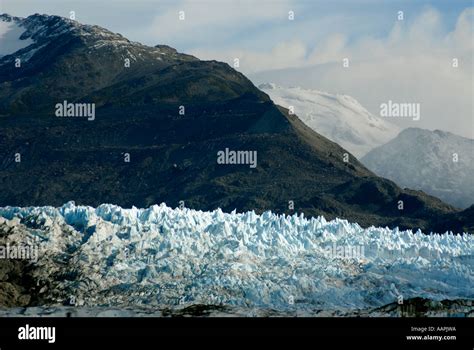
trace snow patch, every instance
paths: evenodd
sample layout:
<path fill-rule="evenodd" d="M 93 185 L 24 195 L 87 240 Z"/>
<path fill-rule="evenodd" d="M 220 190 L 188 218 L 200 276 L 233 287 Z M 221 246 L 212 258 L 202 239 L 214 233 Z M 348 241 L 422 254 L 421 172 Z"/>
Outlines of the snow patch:
<path fill-rule="evenodd" d="M 34 43 L 34 42 L 31 38 L 23 39 L 19 39 L 26 30 L 20 24 L 14 21 L 8 21 L 0 20 L 0 56 L 10 55 Z"/>

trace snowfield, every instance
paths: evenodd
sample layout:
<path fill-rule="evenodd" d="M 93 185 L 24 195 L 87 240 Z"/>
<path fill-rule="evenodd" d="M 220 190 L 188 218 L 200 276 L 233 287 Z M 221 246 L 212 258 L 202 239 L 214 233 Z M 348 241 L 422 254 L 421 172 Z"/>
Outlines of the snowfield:
<path fill-rule="evenodd" d="M 337 143 L 359 158 L 374 148 L 383 144 L 396 137 L 400 130 L 398 126 L 372 114 L 350 95 L 332 94 L 316 90 L 310 90 L 297 87 L 282 87 L 272 83 L 264 83 L 257 87 L 268 94 L 275 103 L 286 108 L 293 106 L 295 114 L 307 125 L 318 133 Z"/>
<path fill-rule="evenodd" d="M 29 38 L 24 39 L 20 39 L 21 35 L 27 30 L 22 27 L 20 23 L 13 21 L 6 21 L 0 18 L 0 57 L 8 55 L 13 53 L 34 43 L 34 41 Z"/>
<path fill-rule="evenodd" d="M 210 212 L 170 208 L 163 204 L 144 209 L 127 209 L 107 204 L 95 208 L 75 205 L 70 202 L 61 207 L 0 208 L 0 224 L 10 227 L 10 241 L 39 245 L 39 256 L 35 274 L 43 296 L 49 305 L 106 306 L 111 308 L 178 307 L 189 305 L 220 305 L 249 310 L 273 310 L 284 313 L 296 310 L 301 314 L 375 308 L 411 298 L 420 297 L 432 300 L 474 300 L 474 235 L 449 233 L 427 235 L 420 232 L 402 231 L 371 227 L 366 229 L 343 220 L 326 221 L 323 217 L 307 219 L 302 216 L 281 216 L 266 212 L 259 216 L 254 213 L 223 213 L 220 209 Z"/>

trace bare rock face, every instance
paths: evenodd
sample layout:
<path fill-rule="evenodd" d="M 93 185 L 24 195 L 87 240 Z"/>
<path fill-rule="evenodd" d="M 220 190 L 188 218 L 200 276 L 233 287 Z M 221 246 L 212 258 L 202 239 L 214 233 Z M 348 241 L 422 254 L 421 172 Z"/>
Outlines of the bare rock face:
<path fill-rule="evenodd" d="M 30 304 L 33 285 L 33 280 L 30 274 L 30 262 L 26 260 L 16 259 L 16 255 L 12 260 L 10 253 L 14 251 L 16 247 L 20 246 L 23 239 L 28 235 L 28 230 L 20 228 L 19 219 L 7 220 L 0 217 L 0 307 L 7 307 L 26 306 Z"/>

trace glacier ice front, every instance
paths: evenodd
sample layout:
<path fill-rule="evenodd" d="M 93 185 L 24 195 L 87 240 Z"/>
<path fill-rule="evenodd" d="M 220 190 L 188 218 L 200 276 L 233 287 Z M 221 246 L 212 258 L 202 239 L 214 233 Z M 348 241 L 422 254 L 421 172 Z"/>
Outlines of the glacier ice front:
<path fill-rule="evenodd" d="M 44 285 L 42 298 L 52 304 L 90 306 L 102 305 L 127 307 L 134 306 L 160 307 L 199 304 L 280 310 L 345 310 L 375 308 L 405 299 L 420 297 L 432 300 L 457 299 L 474 300 L 474 236 L 466 234 L 426 234 L 372 227 L 367 229 L 340 219 L 327 221 L 322 217 L 307 219 L 303 215 L 283 216 L 266 212 L 260 215 L 253 213 L 224 213 L 220 209 L 210 212 L 170 208 L 163 204 L 144 209 L 127 209 L 107 204 L 95 208 L 75 205 L 71 202 L 61 207 L 0 208 L 0 223 L 14 227 L 11 236 L 38 245 L 40 259 L 35 263 L 37 284 Z"/>

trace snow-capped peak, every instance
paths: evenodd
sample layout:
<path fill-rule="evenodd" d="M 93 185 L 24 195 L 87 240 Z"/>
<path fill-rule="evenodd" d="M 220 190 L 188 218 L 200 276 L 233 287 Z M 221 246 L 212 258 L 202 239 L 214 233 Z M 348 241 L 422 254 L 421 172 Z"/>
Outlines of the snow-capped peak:
<path fill-rule="evenodd" d="M 90 36 L 110 40 L 118 40 L 129 41 L 119 34 L 111 32 L 104 28 L 94 25 L 90 25 L 82 24 L 74 20 L 67 18 L 58 16 L 41 14 L 35 14 L 25 18 L 17 18 L 17 21 L 21 22 L 22 26 L 26 28 L 26 30 L 22 35 L 23 38 L 30 38 L 36 42 L 46 39 L 52 39 L 67 33 L 74 34 L 86 37 Z"/>
<path fill-rule="evenodd" d="M 63 36 L 68 38 L 63 42 L 68 42 L 71 36 L 78 38 L 88 52 L 106 50 L 106 55 L 116 54 L 123 59 L 128 58 L 133 61 L 144 60 L 147 56 L 159 61 L 181 59 L 183 55 L 179 53 L 174 49 L 165 45 L 158 45 L 154 47 L 149 47 L 140 43 L 131 41 L 118 33 L 114 33 L 100 26 L 83 24 L 71 19 L 53 15 L 36 14 L 23 18 L 2 14 L 0 18 L 0 64 L 10 64 L 13 59 L 20 58 L 23 62 L 31 59 L 38 51 L 51 44 L 56 46 L 55 40 L 62 40 Z"/>
<path fill-rule="evenodd" d="M 361 159 L 366 166 L 377 174 L 392 180 L 401 186 L 423 191 L 440 198 L 444 201 L 460 208 L 466 208 L 474 203 L 474 140 L 459 136 L 446 131 L 437 130 L 433 131 L 417 128 L 406 128 L 398 136 L 386 144 L 380 146 L 371 151 Z"/>
<path fill-rule="evenodd" d="M 400 130 L 399 127 L 373 115 L 351 96 L 340 94 L 333 94 L 317 90 L 304 89 L 300 87 L 282 87 L 272 83 L 259 84 L 260 89 L 267 93 L 274 102 L 287 108 L 292 106 L 295 114 L 312 129 L 342 146 L 356 156 L 361 157 L 374 148 L 389 141 L 397 135 Z"/>
<path fill-rule="evenodd" d="M 5 14 L 0 14 L 0 57 L 4 56 L 9 55 L 30 45 L 34 43 L 32 39 L 23 35 L 26 30 L 24 23 L 22 19 Z"/>
<path fill-rule="evenodd" d="M 35 14 L 25 18 L 16 17 L 3 13 L 0 17 L 0 57 L 12 55 L 13 57 L 5 58 L 2 63 L 9 63 L 15 58 L 20 58 L 23 62 L 27 61 L 39 50 L 44 47 L 55 38 L 67 33 L 79 33 L 82 27 L 76 22 L 69 19 L 57 16 Z"/>

